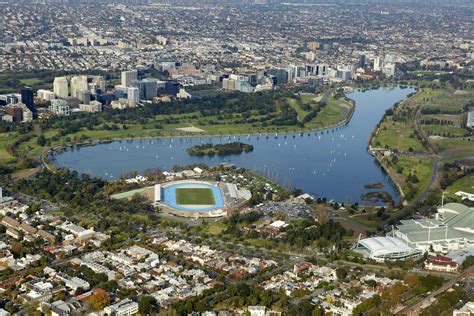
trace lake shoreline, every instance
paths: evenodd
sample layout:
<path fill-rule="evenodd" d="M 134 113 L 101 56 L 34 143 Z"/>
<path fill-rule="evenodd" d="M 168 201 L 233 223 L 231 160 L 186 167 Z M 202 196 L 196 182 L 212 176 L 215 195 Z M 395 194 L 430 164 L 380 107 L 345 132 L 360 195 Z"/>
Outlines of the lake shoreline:
<path fill-rule="evenodd" d="M 173 165 L 185 165 L 192 159 L 181 150 L 189 144 L 205 143 L 208 136 L 210 142 L 218 143 L 247 138 L 258 149 L 258 153 L 248 159 L 234 157 L 230 159 L 197 160 L 211 166 L 224 161 L 248 169 L 269 172 L 269 178 L 278 176 L 282 182 L 288 180 L 293 181 L 292 185 L 316 196 L 324 196 L 340 202 L 357 201 L 360 197 L 357 192 L 361 193 L 369 180 L 376 182 L 380 180 L 391 187 L 389 191 L 393 196 L 395 201 L 402 196 L 399 186 L 385 169 L 369 152 L 368 135 L 367 127 L 376 125 L 383 117 L 383 111 L 406 99 L 407 95 L 399 85 L 394 85 L 389 89 L 382 87 L 375 89 L 354 90 L 355 95 L 349 100 L 352 105 L 337 124 L 315 129 L 298 129 L 294 131 L 274 132 L 261 132 L 230 134 L 201 133 L 194 135 L 181 135 L 167 134 L 152 136 L 129 137 L 101 140 L 95 140 L 56 148 L 48 153 L 55 166 L 69 168 L 101 177 L 101 170 L 107 171 L 111 178 L 117 178 L 128 166 L 127 160 L 136 162 L 135 167 L 140 170 L 153 164 L 159 165 L 167 170 Z M 343 167 L 339 161 L 333 168 L 323 165 L 329 163 L 329 156 L 336 157 L 344 164 L 365 162 L 360 165 L 367 177 L 359 188 L 360 178 L 355 182 L 351 181 L 349 186 L 342 191 L 334 187 L 334 183 L 340 181 Z M 69 153 L 58 161 L 55 155 L 63 152 L 108 143 L 115 143 L 110 147 L 101 146 L 101 148 L 87 150 L 84 154 Z M 330 154 L 328 145 L 334 147 L 338 142 L 343 146 L 338 153 Z M 117 155 L 111 154 L 112 162 L 109 157 L 101 152 L 110 150 L 117 151 Z M 293 158 L 293 144 L 298 146 L 298 155 Z M 358 170 L 347 175 L 351 177 L 362 173 Z M 379 171 L 373 171 L 372 164 L 377 164 Z M 353 124 L 349 124 L 357 111 L 356 120 Z M 356 135 L 356 142 L 349 140 L 351 135 Z M 326 181 L 332 182 L 332 186 L 326 187 Z M 124 153 L 118 153 L 119 147 L 123 149 Z M 358 113 L 359 101 L 362 110 Z M 348 147 L 342 145 L 347 140 Z M 284 161 L 280 162 L 277 157 L 281 157 Z M 318 172 L 309 172 L 309 168 Z M 354 191 L 348 190 L 351 185 Z M 348 157 L 344 157 L 346 149 Z M 373 158 L 368 160 L 364 156 Z M 301 170 L 306 167 L 306 172 Z M 180 139 L 186 139 L 183 143 Z"/>

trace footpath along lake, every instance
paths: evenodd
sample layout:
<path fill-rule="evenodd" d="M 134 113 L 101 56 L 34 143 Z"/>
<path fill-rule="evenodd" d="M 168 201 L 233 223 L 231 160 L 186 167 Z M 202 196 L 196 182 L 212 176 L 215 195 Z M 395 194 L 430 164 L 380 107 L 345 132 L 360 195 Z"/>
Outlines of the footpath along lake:
<path fill-rule="evenodd" d="M 276 175 L 280 184 L 291 183 L 292 187 L 299 188 L 312 195 L 346 203 L 360 202 L 361 195 L 372 190 L 363 188 L 365 184 L 382 183 L 386 186 L 378 190 L 387 191 L 397 202 L 399 195 L 396 186 L 367 151 L 368 137 L 387 109 L 406 97 L 416 89 L 395 87 L 353 92 L 347 95 L 356 102 L 356 108 L 352 118 L 348 124 L 327 131 L 307 132 L 300 134 L 286 134 L 254 136 L 228 136 L 173 138 L 152 138 L 116 141 L 87 147 L 68 149 L 63 152 L 51 155 L 56 166 L 65 167 L 110 180 L 116 180 L 125 172 L 136 170 L 140 172 L 146 169 L 159 167 L 169 171 L 173 165 L 186 165 L 194 163 L 205 163 L 212 166 L 225 162 L 257 171 L 265 170 L 266 174 Z M 199 157 L 187 155 L 186 148 L 204 143 L 225 143 L 237 141 L 255 146 L 253 152 L 223 157 Z"/>

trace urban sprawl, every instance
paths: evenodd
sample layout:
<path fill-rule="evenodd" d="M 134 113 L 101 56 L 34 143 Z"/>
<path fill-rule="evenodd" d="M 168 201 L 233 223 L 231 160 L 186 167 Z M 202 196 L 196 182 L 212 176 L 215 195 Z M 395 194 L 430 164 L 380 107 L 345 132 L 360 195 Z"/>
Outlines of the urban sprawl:
<path fill-rule="evenodd" d="M 0 2 L 0 315 L 254 315 L 441 315 L 474 316 L 474 8 L 471 1 L 416 1 L 324 2 L 260 0 L 250 1 L 12 1 Z M 350 123 L 358 104 L 347 96 L 354 91 L 364 92 L 382 87 L 412 88 L 414 92 L 388 110 L 368 138 L 367 149 L 401 195 L 397 200 L 384 190 L 385 183 L 366 183 L 367 194 L 359 202 L 337 201 L 333 197 L 310 194 L 268 170 L 251 170 L 230 162 L 206 165 L 202 157 L 245 155 L 260 148 L 243 143 L 253 135 L 264 138 L 309 137 L 311 132 L 330 133 Z M 196 163 L 163 170 L 157 153 L 156 168 L 143 170 L 138 162 L 130 161 L 130 172 L 114 178 L 105 171 L 105 179 L 56 166 L 54 156 L 87 146 L 139 138 L 151 142 L 157 137 L 173 138 L 224 136 L 229 144 L 218 149 L 204 142 L 192 149 Z M 135 150 L 131 145 L 119 143 L 119 151 Z"/>

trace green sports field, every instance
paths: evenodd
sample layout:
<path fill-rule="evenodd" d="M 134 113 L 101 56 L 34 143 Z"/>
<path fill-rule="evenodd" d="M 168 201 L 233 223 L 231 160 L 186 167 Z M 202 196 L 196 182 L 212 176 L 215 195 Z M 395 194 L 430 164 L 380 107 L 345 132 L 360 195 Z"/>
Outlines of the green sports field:
<path fill-rule="evenodd" d="M 176 203 L 179 205 L 214 205 L 215 201 L 212 190 L 208 188 L 176 188 Z"/>

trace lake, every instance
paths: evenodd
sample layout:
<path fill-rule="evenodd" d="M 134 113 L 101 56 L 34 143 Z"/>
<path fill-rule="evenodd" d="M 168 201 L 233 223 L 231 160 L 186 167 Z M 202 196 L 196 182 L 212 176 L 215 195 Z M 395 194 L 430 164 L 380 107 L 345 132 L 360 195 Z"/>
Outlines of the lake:
<path fill-rule="evenodd" d="M 141 172 L 146 169 L 159 167 L 169 171 L 173 165 L 186 165 L 194 163 L 204 163 L 213 166 L 224 162 L 262 172 L 283 185 L 290 185 L 312 195 L 346 203 L 360 202 L 360 196 L 370 190 L 364 189 L 365 184 L 382 182 L 385 186 L 382 190 L 388 192 L 397 201 L 399 194 L 395 185 L 367 151 L 367 143 L 369 135 L 383 116 L 386 110 L 416 90 L 412 88 L 404 88 L 394 87 L 352 92 L 347 96 L 356 102 L 356 109 L 349 123 L 331 130 L 297 134 L 252 136 L 165 138 L 153 138 L 117 141 L 88 147 L 76 148 L 52 155 L 52 159 L 57 166 L 65 167 L 110 180 L 118 179 L 122 173 L 135 170 Z M 198 157 L 187 155 L 186 148 L 203 143 L 221 143 L 239 141 L 255 146 L 253 152 L 223 157 Z"/>

